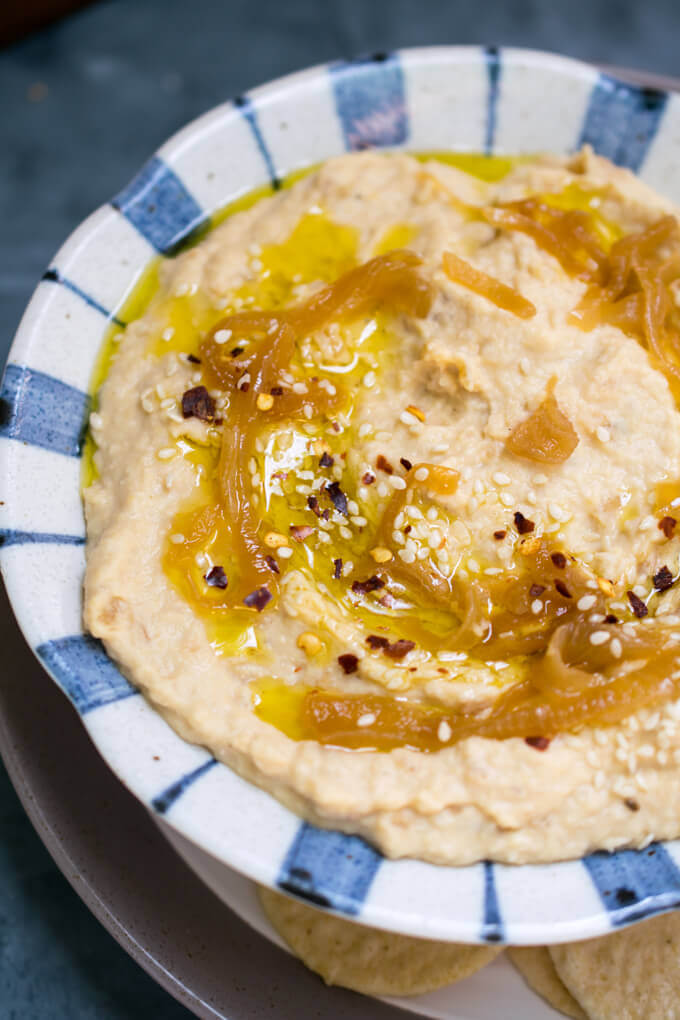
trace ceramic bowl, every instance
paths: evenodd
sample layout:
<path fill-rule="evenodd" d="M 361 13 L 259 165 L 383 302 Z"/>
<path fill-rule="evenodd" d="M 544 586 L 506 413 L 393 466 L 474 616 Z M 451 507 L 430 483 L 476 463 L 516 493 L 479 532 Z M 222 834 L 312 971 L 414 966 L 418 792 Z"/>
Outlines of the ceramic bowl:
<path fill-rule="evenodd" d="M 583 144 L 640 173 L 644 180 L 680 203 L 680 100 L 677 95 L 624 83 L 583 64 L 549 54 L 479 47 L 435 47 L 409 50 L 323 66 L 273 82 L 214 109 L 172 137 L 117 196 L 78 227 L 53 259 L 26 311 L 10 353 L 0 396 L 0 474 L 4 501 L 0 506 L 0 564 L 17 619 L 31 648 L 74 705 L 96 746 L 117 775 L 145 805 L 198 847 L 246 875 L 372 925 L 421 936 L 464 941 L 553 942 L 591 936 L 680 904 L 680 843 L 654 844 L 643 851 L 594 854 L 582 860 L 546 866 L 509 867 L 486 863 L 464 868 L 443 868 L 412 860 L 388 861 L 360 838 L 311 827 L 197 747 L 183 742 L 128 683 L 98 643 L 82 631 L 84 525 L 80 494 L 80 461 L 93 366 L 105 332 L 118 318 L 126 296 L 153 255 L 169 255 L 228 201 L 300 168 L 348 150 L 376 147 L 497 153 L 570 152 Z"/>

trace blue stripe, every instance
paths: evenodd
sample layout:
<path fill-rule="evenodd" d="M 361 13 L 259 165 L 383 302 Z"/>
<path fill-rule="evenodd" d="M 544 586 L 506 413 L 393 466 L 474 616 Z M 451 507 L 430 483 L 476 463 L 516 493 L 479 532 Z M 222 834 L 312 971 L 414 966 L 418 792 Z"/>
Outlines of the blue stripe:
<path fill-rule="evenodd" d="M 85 543 L 85 536 L 53 533 L 33 532 L 10 529 L 0 529 L 0 546 L 6 547 L 14 545 L 33 544 L 82 545 Z"/>
<path fill-rule="evenodd" d="M 0 437 L 13 439 L 69 456 L 79 457 L 84 439 L 91 402 L 90 397 L 81 391 L 53 377 L 24 366 L 7 364 L 0 392 Z"/>
<path fill-rule="evenodd" d="M 500 912 L 495 882 L 493 863 L 486 860 L 483 864 L 484 870 L 484 914 L 481 937 L 484 941 L 491 942 L 503 941 L 503 924 Z"/>
<path fill-rule="evenodd" d="M 359 837 L 320 829 L 303 822 L 300 827 L 282 865 L 277 881 L 278 886 L 283 890 L 317 905 L 354 915 L 359 913 L 382 859 L 380 854 Z"/>
<path fill-rule="evenodd" d="M 624 850 L 614 853 L 596 852 L 583 859 L 583 863 L 591 878 L 605 907 L 609 911 L 612 925 L 616 926 L 641 919 L 663 910 L 680 906 L 680 871 L 662 844 L 654 843 L 644 850 Z"/>
<path fill-rule="evenodd" d="M 113 199 L 112 205 L 122 213 L 156 250 L 163 254 L 170 254 L 207 220 L 206 214 L 175 172 L 157 156 L 153 156 L 125 189 Z"/>
<path fill-rule="evenodd" d="M 616 164 L 638 171 L 642 165 L 660 124 L 668 99 L 668 94 L 660 90 L 642 87 L 622 82 L 602 73 L 592 91 L 578 141 L 578 147 L 590 143 L 596 152 L 610 159 Z"/>
<path fill-rule="evenodd" d="M 263 136 L 252 101 L 246 96 L 236 96 L 233 101 L 235 106 L 241 113 L 250 128 L 260 153 L 266 166 L 271 185 L 275 190 L 280 188 L 280 179 L 277 174 L 272 156 Z"/>
<path fill-rule="evenodd" d="M 119 671 L 106 653 L 101 642 L 87 635 L 68 636 L 46 642 L 37 648 L 36 652 L 80 713 L 84 714 L 95 709 L 138 693 Z"/>
<path fill-rule="evenodd" d="M 61 274 L 58 269 L 53 267 L 48 269 L 43 275 L 42 280 L 48 282 L 53 282 L 62 285 L 83 300 L 86 304 L 94 309 L 104 316 L 107 320 L 111 321 L 117 325 L 124 328 L 126 323 L 107 309 L 99 302 L 72 281 Z"/>
<path fill-rule="evenodd" d="M 485 143 L 485 155 L 492 155 L 494 151 L 500 78 L 501 74 L 501 59 L 498 47 L 491 46 L 484 49 L 488 79 L 487 109 L 486 116 Z"/>
<path fill-rule="evenodd" d="M 164 791 L 153 799 L 151 803 L 154 810 L 163 815 L 166 814 L 175 803 L 186 791 L 191 786 L 202 776 L 210 770 L 217 763 L 216 759 L 211 758 L 193 771 L 185 775 L 172 784 Z"/>
<path fill-rule="evenodd" d="M 409 139 L 409 128 L 404 75 L 397 55 L 377 54 L 369 58 L 362 58 L 352 62 L 339 62 L 330 66 L 336 109 L 341 125 L 347 150 L 354 151 L 375 147 L 401 145 Z"/>

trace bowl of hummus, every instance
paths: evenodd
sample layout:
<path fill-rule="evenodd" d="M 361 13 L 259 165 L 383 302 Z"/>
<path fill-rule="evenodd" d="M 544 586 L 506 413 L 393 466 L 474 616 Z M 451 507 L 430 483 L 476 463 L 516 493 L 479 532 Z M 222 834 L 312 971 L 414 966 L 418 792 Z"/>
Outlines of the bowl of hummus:
<path fill-rule="evenodd" d="M 680 812 L 680 309 L 680 221 L 676 98 L 550 55 L 476 48 L 430 48 L 317 68 L 253 91 L 209 113 L 172 138 L 113 201 L 83 224 L 58 253 L 26 312 L 5 370 L 0 448 L 4 484 L 2 572 L 19 620 L 32 647 L 75 706 L 106 761 L 149 809 L 202 849 L 262 883 L 402 934 L 469 941 L 552 942 L 597 934 L 678 903 Z"/>

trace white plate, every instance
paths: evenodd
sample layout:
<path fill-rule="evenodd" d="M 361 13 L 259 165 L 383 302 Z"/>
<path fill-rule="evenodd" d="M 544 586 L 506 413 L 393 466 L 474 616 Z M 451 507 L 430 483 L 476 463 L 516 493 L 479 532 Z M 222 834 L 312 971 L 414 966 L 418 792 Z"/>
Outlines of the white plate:
<path fill-rule="evenodd" d="M 11 350 L 0 396 L 0 473 L 6 498 L 0 509 L 0 564 L 16 616 L 32 649 L 75 705 L 101 754 L 130 790 L 186 838 L 231 867 L 269 886 L 279 885 L 343 911 L 368 924 L 419 936 L 464 941 L 554 942 L 595 935 L 680 903 L 680 843 L 544 867 L 512 868 L 483 864 L 468 868 L 441 868 L 410 860 L 388 861 L 359 839 L 306 826 L 271 797 L 241 779 L 203 750 L 182 741 L 129 685 L 100 645 L 82 633 L 83 518 L 79 487 L 81 439 L 88 408 L 87 387 L 103 334 L 154 251 L 167 252 L 236 195 L 335 154 L 372 145 L 394 148 L 568 152 L 584 142 L 637 171 L 650 184 L 680 201 L 680 105 L 676 94 L 625 84 L 583 64 L 549 54 L 475 47 L 431 47 L 320 67 L 264 86 L 203 116 L 168 141 L 115 200 L 84 222 L 59 251 L 29 305 Z"/>

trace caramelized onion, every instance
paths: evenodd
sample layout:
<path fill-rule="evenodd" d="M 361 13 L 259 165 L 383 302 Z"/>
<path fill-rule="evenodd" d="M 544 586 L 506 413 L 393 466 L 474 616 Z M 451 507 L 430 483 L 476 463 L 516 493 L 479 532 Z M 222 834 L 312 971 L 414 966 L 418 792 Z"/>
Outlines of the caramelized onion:
<path fill-rule="evenodd" d="M 516 425 L 505 444 L 507 451 L 514 455 L 534 462 L 553 465 L 563 463 L 571 456 L 579 442 L 578 436 L 570 420 L 560 408 L 550 386 L 547 395 L 538 407 L 522 422 Z"/>
<path fill-rule="evenodd" d="M 227 589 L 193 594 L 213 608 L 241 607 L 252 592 L 265 587 L 273 597 L 278 589 L 279 575 L 271 569 L 269 554 L 261 539 L 261 517 L 254 496 L 248 465 L 255 452 L 255 441 L 262 427 L 276 421 L 308 420 L 330 413 L 345 398 L 336 386 L 330 392 L 314 380 L 306 381 L 306 392 L 300 394 L 279 385 L 281 372 L 289 368 L 298 341 L 332 321 L 353 319 L 383 306 L 396 313 L 426 316 L 431 303 L 431 287 L 417 271 L 422 261 L 410 251 L 392 251 L 355 268 L 299 305 L 271 312 L 256 310 L 235 313 L 220 320 L 200 347 L 208 384 L 228 390 L 230 404 L 225 412 L 223 438 L 218 471 L 218 502 L 177 518 L 172 529 L 178 531 L 181 523 L 185 542 L 166 556 L 172 568 L 174 558 L 186 565 L 193 557 L 196 544 L 208 535 L 215 535 L 232 567 Z M 265 413 L 258 408 L 258 396 L 277 394 Z M 230 331 L 229 343 L 220 343 L 221 331 Z"/>
<path fill-rule="evenodd" d="M 443 267 L 450 280 L 466 287 L 502 309 L 510 312 L 521 318 L 530 318 L 536 315 L 536 309 L 532 302 L 523 297 L 520 293 L 496 279 L 477 269 L 467 262 L 451 252 L 443 252 Z"/>

